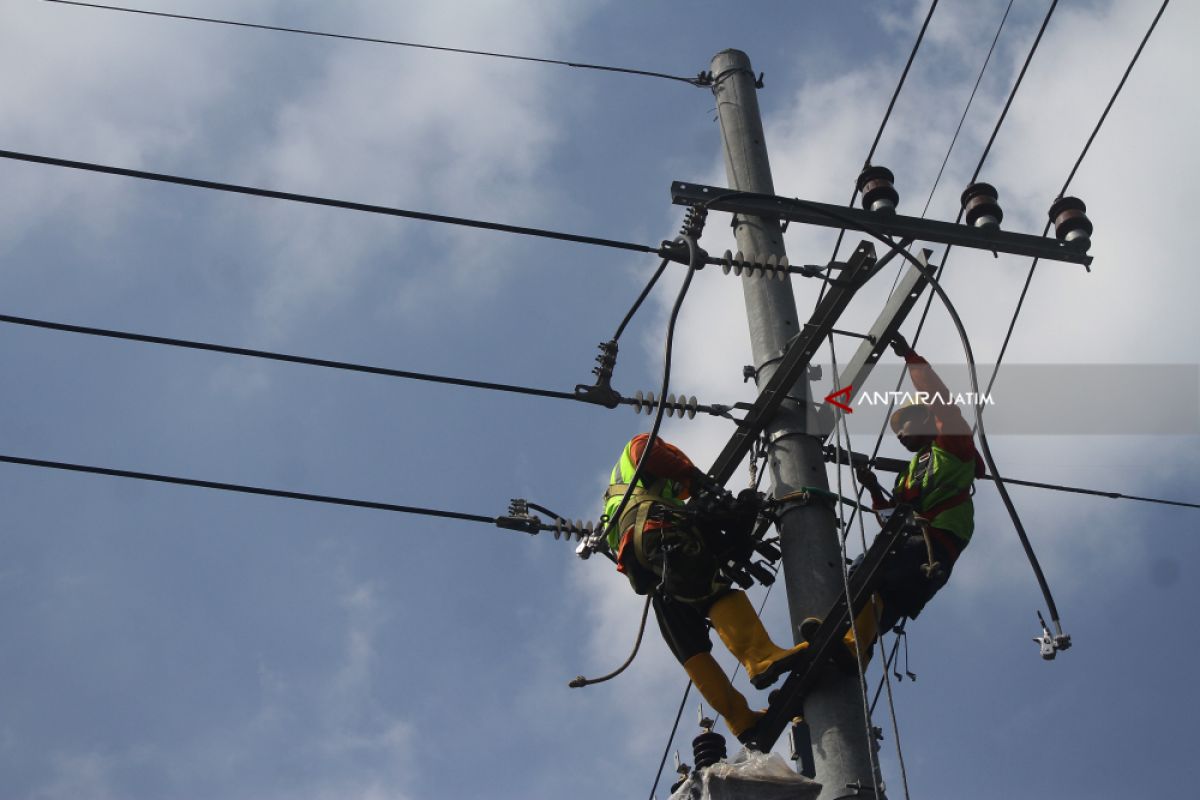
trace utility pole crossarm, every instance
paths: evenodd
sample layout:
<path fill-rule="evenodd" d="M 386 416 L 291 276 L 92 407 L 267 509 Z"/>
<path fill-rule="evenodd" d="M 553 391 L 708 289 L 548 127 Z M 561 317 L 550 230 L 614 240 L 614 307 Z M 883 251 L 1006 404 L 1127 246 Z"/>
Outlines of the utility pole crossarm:
<path fill-rule="evenodd" d="M 926 287 L 927 281 L 922 271 L 910 265 L 897 284 L 877 319 L 839 377 L 838 388 L 854 387 L 856 391 L 863 386 L 872 370 Z M 820 430 L 828 432 L 826 440 L 833 430 L 832 409 L 825 405 L 821 410 L 823 418 Z M 931 251 L 923 250 L 917 257 L 923 267 L 927 267 Z"/>
<path fill-rule="evenodd" d="M 1085 265 L 1091 265 L 1092 257 L 1066 243 L 1046 237 L 925 219 L 890 213 L 883 213 L 823 203 L 675 181 L 672 185 L 672 201 L 677 205 L 703 206 L 711 210 L 839 228 L 849 228 L 865 232 L 879 232 L 910 239 Z"/>
<path fill-rule="evenodd" d="M 723 484 L 728 481 L 749 450 L 754 441 L 772 419 L 789 393 L 804 374 L 813 357 L 858 289 L 876 272 L 876 260 L 873 245 L 864 241 L 852 255 L 838 282 L 834 283 L 801 331 L 791 342 L 773 374 L 737 429 L 708 472 L 713 479 Z"/>

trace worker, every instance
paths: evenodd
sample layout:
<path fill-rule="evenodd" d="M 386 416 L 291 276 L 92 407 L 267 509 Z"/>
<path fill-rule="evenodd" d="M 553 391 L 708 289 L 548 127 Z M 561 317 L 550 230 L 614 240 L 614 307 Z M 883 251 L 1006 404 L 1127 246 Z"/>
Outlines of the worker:
<path fill-rule="evenodd" d="M 754 688 L 763 689 L 802 662 L 807 642 L 785 650 L 773 643 L 744 591 L 735 590 L 719 570 L 728 542 L 748 545 L 760 505 L 758 493 L 747 489 L 735 501 L 679 449 L 658 439 L 646 453 L 648 433 L 633 438 L 625 447 L 612 473 L 605 497 L 604 521 L 611 521 L 627 492 L 632 492 L 618 520 L 608 527 L 607 543 L 616 556 L 617 570 L 626 575 L 636 593 L 650 596 L 664 640 L 711 708 L 724 717 L 731 732 L 742 741 L 749 741 L 763 712 L 752 709 L 713 657 L 708 622 L 745 669 Z M 630 488 L 637 465 L 644 460 L 637 486 Z M 691 509 L 684 510 L 685 501 L 694 494 L 700 495 Z"/>
<path fill-rule="evenodd" d="M 855 471 L 860 482 L 870 493 L 873 510 L 882 511 L 904 504 L 913 508 L 921 533 L 903 538 L 885 563 L 874 595 L 858 616 L 853 630 L 845 636 L 847 650 L 862 657 L 864 664 L 878 630 L 890 630 L 902 617 L 916 618 L 927 603 L 947 582 L 955 563 L 971 539 L 974 529 L 973 482 L 984 475 L 984 464 L 974 446 L 972 429 L 951 399 L 951 393 L 926 360 L 916 353 L 899 333 L 891 341 L 893 352 L 904 358 L 919 401 L 903 405 L 890 416 L 889 423 L 901 446 L 914 454 L 906 469 L 900 472 L 890 498 L 885 495 L 876 476 L 865 465 Z M 855 644 L 855 632 L 863 646 Z"/>

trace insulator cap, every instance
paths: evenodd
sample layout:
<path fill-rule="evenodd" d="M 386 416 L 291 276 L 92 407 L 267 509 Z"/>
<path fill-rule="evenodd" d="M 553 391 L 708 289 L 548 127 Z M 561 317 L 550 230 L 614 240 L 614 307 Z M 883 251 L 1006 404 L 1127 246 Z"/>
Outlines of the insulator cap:
<path fill-rule="evenodd" d="M 1090 246 L 1093 226 L 1086 214 L 1086 206 L 1077 196 L 1059 197 L 1049 209 L 1049 217 L 1054 226 L 1057 239 L 1073 249 L 1086 253 Z"/>
<path fill-rule="evenodd" d="M 860 174 L 857 181 L 857 188 L 862 196 L 862 207 L 869 211 L 883 213 L 894 213 L 899 200 L 899 196 L 894 186 L 894 175 L 888 168 L 880 166 L 868 166 Z"/>
<path fill-rule="evenodd" d="M 968 186 L 961 196 L 962 207 L 964 208 L 966 222 L 969 226 L 987 229 L 998 229 L 1003 218 L 1003 212 L 998 203 L 998 191 L 990 184 L 979 181 Z"/>

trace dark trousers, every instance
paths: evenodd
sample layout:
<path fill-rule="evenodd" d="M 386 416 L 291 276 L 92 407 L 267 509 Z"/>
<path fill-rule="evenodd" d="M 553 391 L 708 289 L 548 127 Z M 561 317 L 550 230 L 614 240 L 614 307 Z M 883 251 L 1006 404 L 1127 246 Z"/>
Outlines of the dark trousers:
<path fill-rule="evenodd" d="M 939 567 L 929 576 L 924 568 L 929 564 L 929 552 L 924 535 L 916 534 L 900 540 L 883 566 L 876 589 L 883 602 L 883 610 L 879 626 L 880 631 L 889 631 L 904 617 L 916 618 L 931 599 L 948 581 L 957 555 L 939 541 L 940 536 L 931 537 L 934 560 Z"/>

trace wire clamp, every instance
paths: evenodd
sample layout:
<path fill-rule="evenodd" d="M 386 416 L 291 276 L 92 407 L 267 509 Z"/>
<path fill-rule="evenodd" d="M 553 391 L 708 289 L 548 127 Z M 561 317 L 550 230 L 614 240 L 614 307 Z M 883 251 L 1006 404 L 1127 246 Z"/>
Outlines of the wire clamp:
<path fill-rule="evenodd" d="M 684 241 L 678 239 L 673 241 L 663 240 L 657 252 L 659 257 L 688 266 L 692 264 L 691 252 Z M 697 245 L 696 249 L 696 270 L 700 270 L 709 260 L 709 254 Z"/>
<path fill-rule="evenodd" d="M 1071 637 L 1061 631 L 1061 627 L 1056 623 L 1058 634 L 1052 634 L 1047 625 L 1040 611 L 1038 611 L 1037 616 L 1042 628 L 1042 634 L 1032 640 L 1040 645 L 1040 653 L 1043 660 L 1054 660 L 1058 652 L 1071 648 Z"/>
<path fill-rule="evenodd" d="M 495 525 L 501 528 L 523 531 L 535 535 L 541 531 L 542 527 L 541 521 L 529 512 L 527 501 L 520 498 L 515 498 L 510 501 L 508 515 L 495 518 Z"/>
<path fill-rule="evenodd" d="M 621 395 L 611 387 L 611 377 L 616 364 L 618 349 L 617 340 L 609 340 L 598 345 L 600 351 L 596 358 L 597 366 L 591 370 L 596 377 L 595 385 L 580 384 L 575 386 L 575 396 L 578 400 L 604 406 L 608 408 L 616 408 L 621 402 Z"/>

